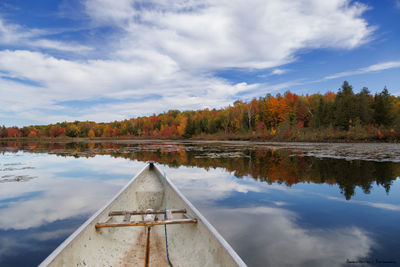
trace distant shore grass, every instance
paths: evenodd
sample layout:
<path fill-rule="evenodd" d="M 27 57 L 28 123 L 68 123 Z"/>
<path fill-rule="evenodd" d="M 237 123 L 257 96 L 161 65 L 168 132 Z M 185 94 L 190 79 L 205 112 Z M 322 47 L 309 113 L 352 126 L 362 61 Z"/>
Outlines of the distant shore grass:
<path fill-rule="evenodd" d="M 99 141 L 128 140 L 163 140 L 188 141 L 192 140 L 213 141 L 224 141 L 228 140 L 247 141 L 294 142 L 324 142 L 328 143 L 333 142 L 369 142 L 373 143 L 382 142 L 387 142 L 396 143 L 400 141 L 400 134 L 392 129 L 351 129 L 347 131 L 335 130 L 329 128 L 316 130 L 315 129 L 289 129 L 283 130 L 281 129 L 275 132 L 243 133 L 227 134 L 223 133 L 194 135 L 186 138 L 170 136 L 166 137 L 160 136 L 131 136 L 109 137 L 96 137 L 92 138 L 84 137 L 67 137 L 65 136 L 52 138 L 48 137 L 30 138 L 26 137 L 10 138 L 0 138 L 0 141 L 32 141 L 61 142 Z"/>

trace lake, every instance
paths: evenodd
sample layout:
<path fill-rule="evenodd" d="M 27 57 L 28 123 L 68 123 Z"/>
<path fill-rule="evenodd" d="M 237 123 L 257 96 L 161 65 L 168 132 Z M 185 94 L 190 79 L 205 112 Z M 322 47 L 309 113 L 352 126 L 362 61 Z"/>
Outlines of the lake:
<path fill-rule="evenodd" d="M 317 144 L 295 143 L 231 142 L 215 142 L 135 141 L 123 140 L 104 142 L 0 142 L 0 266 L 33 266 L 38 264 L 86 220 L 109 200 L 149 161 L 156 161 L 159 167 L 222 235 L 249 266 L 395 266 L 400 264 L 400 144 Z"/>

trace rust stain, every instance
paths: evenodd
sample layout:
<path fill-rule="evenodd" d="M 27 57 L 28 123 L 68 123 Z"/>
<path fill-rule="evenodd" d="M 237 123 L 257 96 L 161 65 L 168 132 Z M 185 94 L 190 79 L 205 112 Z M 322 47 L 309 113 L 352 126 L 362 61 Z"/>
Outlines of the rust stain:
<path fill-rule="evenodd" d="M 132 242 L 132 248 L 126 252 L 125 256 L 121 259 L 122 263 L 121 266 L 126 267 L 139 265 L 139 262 L 143 262 L 145 257 L 144 256 L 145 243 L 146 239 L 146 233 L 144 228 L 139 234 L 137 240 Z"/>
<path fill-rule="evenodd" d="M 121 265 L 119 265 L 125 267 L 132 266 L 138 266 L 143 265 L 145 261 L 146 254 L 147 234 L 147 230 L 144 226 L 143 229 L 138 236 L 137 240 L 131 240 L 132 244 L 131 249 L 126 252 L 123 258 L 120 259 Z M 169 265 L 166 256 L 165 239 L 163 234 L 158 234 L 154 228 L 151 232 L 149 243 L 149 266 L 164 267 L 169 267 Z M 171 262 L 174 264 L 174 262 L 170 255 Z"/>
<path fill-rule="evenodd" d="M 156 266 L 169 267 L 169 264 L 166 257 L 165 240 L 164 235 L 160 235 L 155 231 L 153 231 L 152 236 L 150 264 L 150 266 Z M 173 264 L 173 261 L 170 256 L 170 258 Z"/>

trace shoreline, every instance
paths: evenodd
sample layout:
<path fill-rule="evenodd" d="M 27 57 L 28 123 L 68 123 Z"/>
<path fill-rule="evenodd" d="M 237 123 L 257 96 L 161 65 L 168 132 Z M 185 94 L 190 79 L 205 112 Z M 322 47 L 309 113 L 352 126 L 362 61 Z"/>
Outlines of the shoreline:
<path fill-rule="evenodd" d="M 87 137 L 67 138 L 63 137 L 51 138 L 50 137 L 44 138 L 29 138 L 25 137 L 11 138 L 0 138 L 0 142 L 53 142 L 57 143 L 72 142 L 95 142 L 134 141 L 160 141 L 183 142 L 196 142 L 200 141 L 209 142 L 215 142 L 234 141 L 271 143 L 365 143 L 369 143 L 373 144 L 382 143 L 391 143 L 396 144 L 400 142 L 398 140 L 376 139 L 378 138 L 364 139 L 345 139 L 341 138 L 323 139 L 312 139 L 314 140 L 306 139 L 301 140 L 291 139 L 291 140 L 275 138 L 263 138 L 259 137 L 251 138 L 244 138 L 240 136 L 232 136 L 213 138 L 198 137 L 186 138 L 162 138 L 145 136 L 147 137 L 117 137 L 119 138 L 112 137 L 108 138 L 104 137 L 89 138 Z"/>

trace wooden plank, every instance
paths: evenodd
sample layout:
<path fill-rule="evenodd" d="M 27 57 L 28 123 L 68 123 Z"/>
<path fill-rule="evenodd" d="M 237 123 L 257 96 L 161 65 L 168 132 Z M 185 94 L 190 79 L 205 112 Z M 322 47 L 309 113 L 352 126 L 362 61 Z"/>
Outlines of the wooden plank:
<path fill-rule="evenodd" d="M 140 211 L 111 211 L 109 214 L 109 216 L 125 216 L 126 213 L 128 213 L 132 215 L 136 215 L 155 214 L 164 214 L 165 211 L 164 210 L 152 211 L 138 210 Z M 186 209 L 171 209 L 171 212 L 174 213 L 186 213 Z"/>
<path fill-rule="evenodd" d="M 126 223 L 125 222 L 119 223 L 97 223 L 95 227 L 97 228 L 114 227 L 118 227 L 139 226 L 153 226 L 157 225 L 176 224 L 182 224 L 197 223 L 197 219 L 175 219 L 177 220 L 173 220 L 153 221 L 134 221 Z"/>
<path fill-rule="evenodd" d="M 147 236 L 145 252 L 145 265 L 143 266 L 148 267 L 149 267 L 150 250 L 150 231 L 151 227 L 147 227 Z"/>

